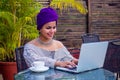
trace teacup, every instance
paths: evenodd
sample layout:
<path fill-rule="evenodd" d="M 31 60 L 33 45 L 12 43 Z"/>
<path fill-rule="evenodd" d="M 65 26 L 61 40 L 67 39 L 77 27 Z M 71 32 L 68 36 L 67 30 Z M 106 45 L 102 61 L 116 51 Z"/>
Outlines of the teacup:
<path fill-rule="evenodd" d="M 32 63 L 32 67 L 38 68 L 42 68 L 46 66 L 45 65 L 44 61 L 36 61 Z"/>

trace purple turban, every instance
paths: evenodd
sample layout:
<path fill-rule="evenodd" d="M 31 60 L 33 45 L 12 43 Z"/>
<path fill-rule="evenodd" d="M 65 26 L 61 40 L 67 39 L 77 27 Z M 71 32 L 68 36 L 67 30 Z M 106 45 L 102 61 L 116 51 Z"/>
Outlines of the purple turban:
<path fill-rule="evenodd" d="M 56 21 L 57 22 L 58 17 L 57 12 L 53 9 L 49 7 L 47 8 L 40 9 L 42 10 L 38 13 L 37 18 L 37 30 L 40 30 L 43 26 L 45 24 L 52 21 Z"/>

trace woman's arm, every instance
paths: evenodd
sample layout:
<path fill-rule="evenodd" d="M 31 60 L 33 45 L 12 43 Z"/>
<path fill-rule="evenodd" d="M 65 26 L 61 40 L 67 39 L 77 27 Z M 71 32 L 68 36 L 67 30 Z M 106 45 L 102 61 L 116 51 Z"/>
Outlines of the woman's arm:
<path fill-rule="evenodd" d="M 25 49 L 24 51 L 24 55 L 23 55 L 28 66 L 31 67 L 31 64 L 35 61 L 44 61 L 46 66 L 51 67 L 53 68 L 55 64 L 56 60 L 53 59 L 42 55 L 43 54 L 39 54 L 35 51 L 31 49 Z"/>

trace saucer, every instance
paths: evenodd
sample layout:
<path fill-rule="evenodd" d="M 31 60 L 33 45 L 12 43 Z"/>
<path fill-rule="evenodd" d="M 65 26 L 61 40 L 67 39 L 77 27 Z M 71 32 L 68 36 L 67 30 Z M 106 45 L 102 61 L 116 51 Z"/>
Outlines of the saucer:
<path fill-rule="evenodd" d="M 41 68 L 30 67 L 29 69 L 34 72 L 43 72 L 48 70 L 50 68 L 48 67 L 39 67 Z"/>

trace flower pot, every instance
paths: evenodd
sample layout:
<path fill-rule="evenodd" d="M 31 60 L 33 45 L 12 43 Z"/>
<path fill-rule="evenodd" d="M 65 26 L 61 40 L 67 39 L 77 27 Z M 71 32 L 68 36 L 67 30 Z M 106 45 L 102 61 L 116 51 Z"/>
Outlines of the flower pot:
<path fill-rule="evenodd" d="M 14 80 L 14 76 L 17 72 L 16 62 L 0 62 L 1 73 L 3 78 L 3 80 Z"/>

